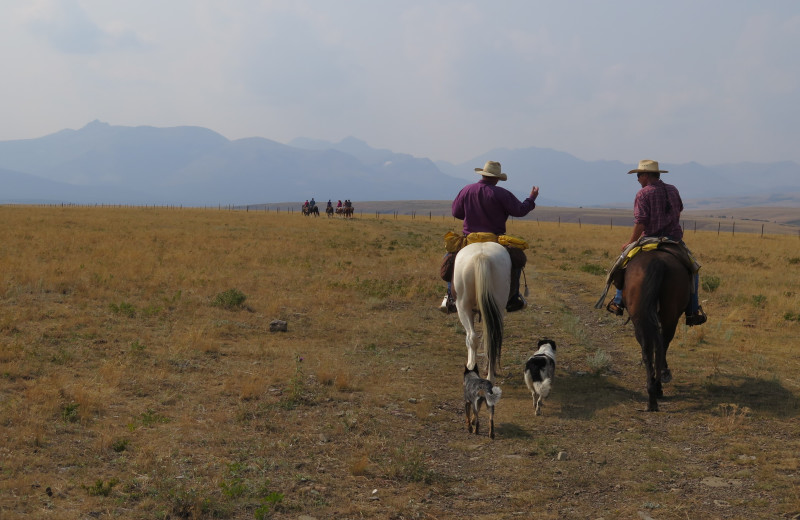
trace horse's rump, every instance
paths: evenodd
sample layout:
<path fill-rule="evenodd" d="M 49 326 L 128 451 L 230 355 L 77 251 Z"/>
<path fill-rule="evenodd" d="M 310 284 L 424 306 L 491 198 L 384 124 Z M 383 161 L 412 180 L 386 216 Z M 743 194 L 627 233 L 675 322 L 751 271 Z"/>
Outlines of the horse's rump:
<path fill-rule="evenodd" d="M 466 341 L 469 352 L 467 364 L 469 368 L 474 367 L 477 344 L 477 338 L 474 328 L 474 314 L 479 313 L 485 350 L 489 361 L 489 379 L 493 380 L 501 351 L 503 332 L 503 316 L 504 306 L 509 294 L 511 260 L 504 247 L 495 242 L 484 242 L 467 245 L 455 257 L 453 281 L 459 318 L 467 333 Z"/>

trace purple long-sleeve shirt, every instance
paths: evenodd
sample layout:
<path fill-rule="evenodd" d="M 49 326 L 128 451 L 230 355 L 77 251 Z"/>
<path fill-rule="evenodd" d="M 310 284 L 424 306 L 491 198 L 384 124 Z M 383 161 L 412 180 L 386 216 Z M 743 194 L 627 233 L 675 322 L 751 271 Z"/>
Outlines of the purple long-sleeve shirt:
<path fill-rule="evenodd" d="M 522 217 L 526 215 L 535 208 L 535 201 L 529 197 L 521 202 L 508 190 L 481 179 L 477 182 L 466 186 L 459 193 L 452 204 L 452 215 L 456 218 L 463 220 L 463 233 L 468 234 L 474 232 L 490 232 L 498 235 L 506 233 L 506 221 L 509 216 Z"/>

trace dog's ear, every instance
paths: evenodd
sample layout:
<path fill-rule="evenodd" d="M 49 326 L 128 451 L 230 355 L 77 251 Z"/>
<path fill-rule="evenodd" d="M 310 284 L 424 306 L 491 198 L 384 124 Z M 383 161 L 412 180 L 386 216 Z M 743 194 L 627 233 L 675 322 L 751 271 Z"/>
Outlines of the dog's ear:
<path fill-rule="evenodd" d="M 546 338 L 544 338 L 540 340 L 539 341 L 537 346 L 540 347 L 545 344 L 550 343 L 552 341 Z"/>
<path fill-rule="evenodd" d="M 464 371 L 464 375 L 468 374 L 470 371 L 466 365 L 465 364 Z"/>

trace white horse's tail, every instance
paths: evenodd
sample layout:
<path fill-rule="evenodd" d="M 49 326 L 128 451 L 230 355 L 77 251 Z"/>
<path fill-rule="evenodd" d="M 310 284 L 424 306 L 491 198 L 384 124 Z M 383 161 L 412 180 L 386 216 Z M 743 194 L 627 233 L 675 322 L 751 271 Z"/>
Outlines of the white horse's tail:
<path fill-rule="evenodd" d="M 490 282 L 491 278 L 489 259 L 484 255 L 477 255 L 475 259 L 475 282 L 476 298 L 482 326 L 483 341 L 490 369 L 490 378 L 494 376 L 500 361 L 503 336 L 503 319 L 502 310 L 492 295 Z"/>

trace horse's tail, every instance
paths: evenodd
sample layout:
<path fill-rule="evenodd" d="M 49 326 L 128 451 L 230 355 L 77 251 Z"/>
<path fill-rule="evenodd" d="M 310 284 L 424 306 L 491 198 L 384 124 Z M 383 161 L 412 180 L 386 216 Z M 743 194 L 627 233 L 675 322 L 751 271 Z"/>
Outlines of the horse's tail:
<path fill-rule="evenodd" d="M 502 311 L 492 294 L 490 278 L 491 274 L 491 264 L 489 258 L 484 255 L 476 255 L 475 260 L 475 285 L 477 305 L 480 313 L 483 335 L 483 341 L 492 373 L 499 367 L 503 337 L 503 318 Z"/>
<path fill-rule="evenodd" d="M 666 275 L 667 265 L 657 257 L 647 265 L 646 272 L 641 288 L 640 311 L 640 317 L 642 341 L 642 345 L 647 345 L 655 357 L 655 363 L 659 366 L 664 356 L 663 349 L 663 339 L 659 314 L 659 303 L 662 284 Z M 662 367 L 656 366 L 656 374 L 660 373 Z"/>

